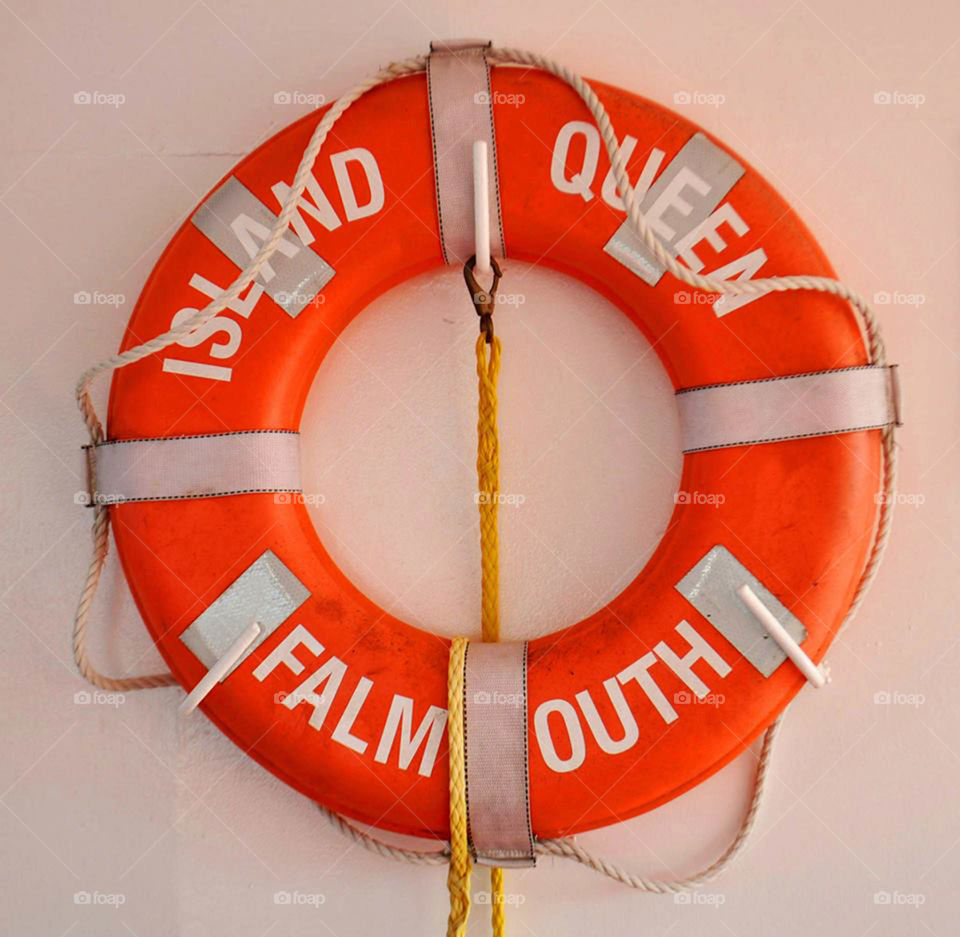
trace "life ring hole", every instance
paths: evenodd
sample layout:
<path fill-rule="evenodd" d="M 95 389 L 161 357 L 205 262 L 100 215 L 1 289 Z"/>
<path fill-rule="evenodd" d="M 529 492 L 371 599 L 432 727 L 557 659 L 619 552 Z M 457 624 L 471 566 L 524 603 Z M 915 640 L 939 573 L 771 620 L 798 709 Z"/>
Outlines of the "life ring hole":
<path fill-rule="evenodd" d="M 499 387 L 501 628 L 504 639 L 533 637 L 576 622 L 606 604 L 634 579 L 659 542 L 672 512 L 682 464 L 679 427 L 672 386 L 651 344 L 620 310 L 580 281 L 538 266 L 511 261 L 506 264 L 493 322 L 505 346 Z M 452 267 L 415 277 L 381 296 L 355 318 L 325 358 L 314 380 L 301 424 L 305 499 L 318 535 L 338 567 L 371 601 L 407 622 L 447 636 L 479 630 L 479 550 L 476 496 L 476 315 L 466 293 L 461 271 Z"/>

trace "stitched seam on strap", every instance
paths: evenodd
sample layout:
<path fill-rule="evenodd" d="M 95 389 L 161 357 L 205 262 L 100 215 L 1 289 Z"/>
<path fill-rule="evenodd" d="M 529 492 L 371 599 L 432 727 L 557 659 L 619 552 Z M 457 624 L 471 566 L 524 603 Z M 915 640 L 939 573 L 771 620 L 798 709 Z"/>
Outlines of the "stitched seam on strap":
<path fill-rule="evenodd" d="M 275 429 L 258 429 L 254 430 L 231 431 L 220 433 L 211 433 L 192 435 L 182 435 L 166 437 L 139 437 L 127 439 L 106 440 L 94 446 L 88 445 L 83 446 L 82 449 L 98 448 L 129 443 L 154 442 L 164 442 L 180 440 L 188 440 L 208 438 L 220 438 L 234 436 L 262 434 L 273 434 L 300 435 L 299 430 Z"/>
<path fill-rule="evenodd" d="M 524 772 L 525 812 L 529 846 L 529 852 L 524 858 L 535 857 L 534 845 L 535 841 L 532 826 L 530 798 L 529 765 L 529 739 L 528 735 L 529 717 L 528 684 L 528 642 L 524 640 L 522 659 L 522 683 L 524 707 L 523 718 Z"/>
<path fill-rule="evenodd" d="M 468 661 L 471 641 L 467 641 L 464 650 L 462 692 L 463 744 L 464 772 L 464 796 L 466 808 L 467 830 L 467 841 L 470 852 L 476 857 L 476 851 L 474 847 L 470 819 L 470 808 L 469 781 L 470 777 L 468 747 L 467 689 L 468 679 Z"/>
<path fill-rule="evenodd" d="M 139 502 L 158 501 L 192 500 L 221 497 L 253 493 L 302 493 L 302 488 L 271 488 L 240 489 L 217 492 L 195 494 L 121 498 L 117 500 L 104 500 L 97 503 L 108 506 Z"/>
<path fill-rule="evenodd" d="M 864 431 L 883 428 L 892 424 L 892 420 L 884 423 L 827 430 L 782 436 L 721 443 L 683 450 L 684 453 L 689 453 L 748 445 L 753 445 L 798 439 L 820 437 L 860 431 Z"/>
<path fill-rule="evenodd" d="M 676 396 L 719 388 L 763 383 L 782 382 L 798 379 L 817 376 L 843 373 L 852 371 L 867 370 L 890 370 L 890 366 L 863 365 L 837 369 L 826 369 L 822 370 L 775 377 L 745 380 L 726 383 L 717 383 L 681 389 L 675 391 Z"/>
<path fill-rule="evenodd" d="M 450 54 L 448 53 L 436 53 L 431 48 L 431 54 L 427 56 L 426 69 L 428 97 L 428 107 L 429 111 L 434 174 L 435 178 L 435 193 L 441 253 L 444 264 L 449 263 L 445 242 L 440 191 L 440 169 L 437 145 L 433 96 L 432 58 L 434 54 Z"/>
<path fill-rule="evenodd" d="M 491 67 L 485 50 L 483 56 L 485 70 L 488 100 L 488 116 L 490 127 L 490 147 L 493 166 L 492 178 L 494 190 L 500 245 L 500 251 L 503 257 L 507 256 L 503 224 L 499 177 L 499 162 L 497 148 L 497 140 L 494 115 Z"/>

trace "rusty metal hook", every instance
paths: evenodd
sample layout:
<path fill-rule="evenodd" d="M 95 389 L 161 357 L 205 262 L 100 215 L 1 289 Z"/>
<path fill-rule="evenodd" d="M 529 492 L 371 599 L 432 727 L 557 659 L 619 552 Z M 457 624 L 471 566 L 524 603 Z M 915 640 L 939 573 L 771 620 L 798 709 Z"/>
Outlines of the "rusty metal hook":
<path fill-rule="evenodd" d="M 490 261 L 493 273 L 493 281 L 489 289 L 485 289 L 477 282 L 474 272 L 477 258 L 474 254 L 465 264 L 463 269 L 464 277 L 473 304 L 479 318 L 480 331 L 485 337 L 487 344 L 491 344 L 493 337 L 493 316 L 496 300 L 496 293 L 502 274 L 501 270 L 495 258 L 491 257 Z"/>

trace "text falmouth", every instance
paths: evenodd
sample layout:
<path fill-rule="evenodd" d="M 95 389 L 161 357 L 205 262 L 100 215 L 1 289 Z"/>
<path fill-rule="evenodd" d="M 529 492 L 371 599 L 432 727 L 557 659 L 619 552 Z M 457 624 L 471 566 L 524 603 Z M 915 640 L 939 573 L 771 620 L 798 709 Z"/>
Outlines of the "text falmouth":
<path fill-rule="evenodd" d="M 604 723 L 589 689 L 576 693 L 573 702 L 560 698 L 543 701 L 534 712 L 534 733 L 545 764 L 558 774 L 577 770 L 587 757 L 587 732 L 604 754 L 620 754 L 636 744 L 641 731 L 623 688 L 630 692 L 636 707 L 649 706 L 666 725 L 678 719 L 678 713 L 659 684 L 672 673 L 696 699 L 703 700 L 711 690 L 691 668 L 699 661 L 723 678 L 730 672 L 730 666 L 687 621 L 681 621 L 674 630 L 688 645 L 678 652 L 661 640 L 651 651 L 602 682 L 620 725 L 612 732 Z M 416 771 L 427 778 L 433 773 L 446 725 L 447 710 L 430 704 L 415 727 L 415 701 L 410 697 L 394 693 L 382 730 L 375 738 L 363 738 L 354 733 L 357 720 L 376 682 L 361 675 L 331 733 L 332 740 L 362 755 L 375 743 L 374 761 L 383 764 L 393 761 L 401 770 L 409 770 L 419 754 Z M 275 694 L 276 703 L 292 710 L 300 705 L 309 708 L 309 725 L 318 732 L 325 724 L 334 701 L 339 695 L 349 667 L 336 656 L 329 656 L 291 690 Z M 272 674 L 301 676 L 308 667 L 302 660 L 304 650 L 319 659 L 326 649 L 303 624 L 299 624 L 252 673 L 261 682 Z"/>

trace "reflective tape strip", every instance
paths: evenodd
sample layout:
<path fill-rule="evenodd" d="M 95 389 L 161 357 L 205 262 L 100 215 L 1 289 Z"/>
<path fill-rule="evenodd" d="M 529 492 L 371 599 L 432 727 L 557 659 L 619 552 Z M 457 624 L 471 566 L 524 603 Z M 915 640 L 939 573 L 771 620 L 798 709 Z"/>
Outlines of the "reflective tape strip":
<path fill-rule="evenodd" d="M 641 212 L 648 218 L 669 253 L 676 257 L 678 243 L 707 219 L 746 171 L 735 159 L 701 133 L 697 133 L 684 145 L 650 188 L 641 202 Z M 665 270 L 653 257 L 646 245 L 626 220 L 604 246 L 604 251 L 629 269 L 650 286 L 656 286 Z"/>
<path fill-rule="evenodd" d="M 530 817 L 527 698 L 527 642 L 493 643 L 471 642 L 467 649 L 465 668 L 465 716 L 467 804 L 471 844 L 479 864 L 506 867 L 526 867 L 535 865 L 534 842 Z"/>
<path fill-rule="evenodd" d="M 231 176 L 200 206 L 191 218 L 192 224 L 241 269 L 245 268 L 267 238 L 278 217 L 235 177 Z M 296 317 L 334 276 L 335 270 L 311 248 L 306 246 L 293 233 L 288 233 L 257 278 L 264 284 L 264 291 L 292 318 Z"/>
<path fill-rule="evenodd" d="M 497 167 L 497 156 L 489 65 L 485 55 L 491 44 L 478 39 L 432 43 L 427 62 L 429 105 L 439 226 L 444 262 L 451 264 L 464 264 L 475 252 L 473 213 L 473 142 L 486 141 L 489 157 L 489 188 L 491 255 L 500 256 L 504 254 Z"/>
<path fill-rule="evenodd" d="M 93 498 L 97 503 L 110 504 L 145 501 L 191 499 L 263 492 L 297 492 L 301 491 L 299 432 L 259 430 L 207 435 L 109 441 L 91 449 Z"/>
<path fill-rule="evenodd" d="M 271 551 L 267 550 L 253 563 L 187 627 L 180 637 L 183 642 L 208 669 L 224 656 L 241 634 L 255 621 L 259 626 L 260 632 L 230 669 L 228 675 L 311 595 L 309 591 L 286 565 Z"/>
<path fill-rule="evenodd" d="M 676 585 L 676 589 L 734 646 L 747 661 L 765 677 L 769 677 L 787 659 L 786 655 L 744 604 L 736 592 L 742 586 L 747 584 L 798 645 L 808 636 L 806 628 L 726 547 L 719 545 L 709 550 Z"/>
<path fill-rule="evenodd" d="M 687 389 L 677 392 L 684 452 L 826 435 L 876 428 L 899 422 L 899 404 L 895 367 L 862 366 L 821 372 Z"/>

